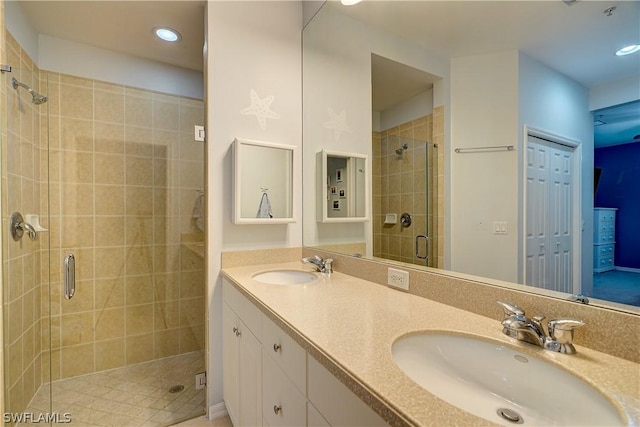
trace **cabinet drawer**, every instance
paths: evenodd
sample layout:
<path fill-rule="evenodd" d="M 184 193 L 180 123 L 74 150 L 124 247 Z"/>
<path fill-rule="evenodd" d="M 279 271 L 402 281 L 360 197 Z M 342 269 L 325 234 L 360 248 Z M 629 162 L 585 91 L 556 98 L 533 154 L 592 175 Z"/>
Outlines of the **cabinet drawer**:
<path fill-rule="evenodd" d="M 607 245 L 598 245 L 594 246 L 594 258 L 611 257 L 613 256 L 614 252 L 615 245 L 611 244 Z"/>
<path fill-rule="evenodd" d="M 307 401 L 273 360 L 263 348 L 262 359 L 263 369 L 262 412 L 265 423 L 270 426 L 305 426 L 307 421 L 306 407 Z"/>
<path fill-rule="evenodd" d="M 330 425 L 313 405 L 309 401 L 307 404 L 307 427 L 331 427 Z"/>
<path fill-rule="evenodd" d="M 225 279 L 223 279 L 223 296 L 224 300 L 252 332 L 255 337 L 259 340 L 261 340 L 261 331 L 262 333 L 261 322 L 262 314 L 258 308 L 256 307 L 230 283 Z"/>
<path fill-rule="evenodd" d="M 286 374 L 292 382 L 302 394 L 306 396 L 306 354 L 305 350 L 271 320 L 264 315 L 262 334 L 262 341 L 264 350 Z"/>

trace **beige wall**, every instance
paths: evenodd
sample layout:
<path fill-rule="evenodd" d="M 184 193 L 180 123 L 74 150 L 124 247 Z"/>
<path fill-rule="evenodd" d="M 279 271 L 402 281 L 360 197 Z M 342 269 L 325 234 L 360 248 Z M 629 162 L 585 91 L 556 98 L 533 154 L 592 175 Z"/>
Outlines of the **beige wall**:
<path fill-rule="evenodd" d="M 405 262 L 425 265 L 425 261 L 415 257 L 415 236 L 421 234 L 426 234 L 431 239 L 430 248 L 429 266 L 436 266 L 439 258 L 439 235 L 442 231 L 439 225 L 438 183 L 440 148 L 427 147 L 427 141 L 437 143 L 434 138 L 434 117 L 443 122 L 442 106 L 438 115 L 432 114 L 380 132 L 373 132 L 373 220 L 374 256 Z M 404 212 L 411 213 L 413 222 L 410 228 L 403 228 L 400 224 L 400 215 Z M 385 213 L 396 213 L 399 221 L 394 225 L 384 225 Z M 406 142 L 409 148 L 400 157 L 394 151 Z M 437 126 L 440 132 L 438 140 L 444 142 L 443 126 Z"/>

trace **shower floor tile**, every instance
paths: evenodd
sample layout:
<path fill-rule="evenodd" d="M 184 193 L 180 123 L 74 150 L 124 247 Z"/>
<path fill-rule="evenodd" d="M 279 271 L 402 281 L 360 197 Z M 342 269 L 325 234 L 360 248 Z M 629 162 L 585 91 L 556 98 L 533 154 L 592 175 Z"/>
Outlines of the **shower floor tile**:
<path fill-rule="evenodd" d="M 111 370 L 53 382 L 54 383 L 42 385 L 25 411 L 38 414 L 44 412 L 49 412 L 49 390 L 52 389 L 52 412 L 60 414 L 71 413 L 71 426 L 85 427 L 102 426 L 120 426 L 124 427 L 145 426 L 155 427 L 166 426 L 203 414 L 205 410 L 205 389 L 196 390 L 194 375 L 204 371 L 204 352 L 198 351 Z M 169 389 L 176 385 L 184 385 L 184 390 L 170 394 Z"/>

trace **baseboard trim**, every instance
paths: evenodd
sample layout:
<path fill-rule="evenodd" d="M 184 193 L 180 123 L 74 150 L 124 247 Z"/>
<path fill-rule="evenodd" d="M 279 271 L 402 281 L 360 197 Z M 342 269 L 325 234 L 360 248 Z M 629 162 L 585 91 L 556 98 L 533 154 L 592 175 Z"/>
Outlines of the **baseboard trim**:
<path fill-rule="evenodd" d="M 615 269 L 619 271 L 636 273 L 640 273 L 640 269 L 636 268 L 621 267 L 617 267 L 616 265 Z"/>
<path fill-rule="evenodd" d="M 207 417 L 210 421 L 226 416 L 228 413 L 225 406 L 224 402 L 222 402 L 209 406 Z"/>

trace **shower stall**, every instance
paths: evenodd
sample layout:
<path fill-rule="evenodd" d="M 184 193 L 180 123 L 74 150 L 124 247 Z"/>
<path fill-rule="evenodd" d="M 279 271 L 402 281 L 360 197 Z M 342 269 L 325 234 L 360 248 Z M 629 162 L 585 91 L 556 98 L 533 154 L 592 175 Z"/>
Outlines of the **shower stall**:
<path fill-rule="evenodd" d="M 442 260 L 439 256 L 439 238 L 442 234 L 442 226 L 438 227 L 439 220 L 438 171 L 439 156 L 438 145 L 433 143 L 433 114 L 424 117 L 394 128 L 380 132 L 373 131 L 373 219 L 373 256 L 408 263 L 432 267 L 438 267 Z"/>
<path fill-rule="evenodd" d="M 205 413 L 204 379 L 205 365 L 205 293 L 202 225 L 194 216 L 194 206 L 204 187 L 204 144 L 193 141 L 193 126 L 204 122 L 203 101 L 38 69 L 15 39 L 5 32 L 7 65 L 0 76 L 0 107 L 2 239 L 2 301 L 3 409 L 8 426 L 40 421 L 69 421 L 77 425 L 167 425 Z"/>

